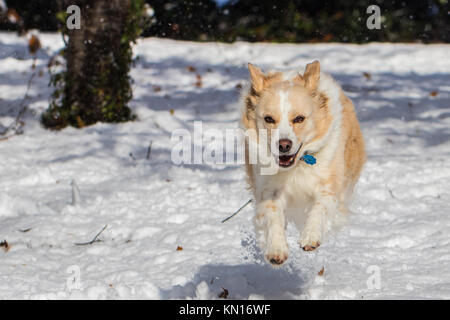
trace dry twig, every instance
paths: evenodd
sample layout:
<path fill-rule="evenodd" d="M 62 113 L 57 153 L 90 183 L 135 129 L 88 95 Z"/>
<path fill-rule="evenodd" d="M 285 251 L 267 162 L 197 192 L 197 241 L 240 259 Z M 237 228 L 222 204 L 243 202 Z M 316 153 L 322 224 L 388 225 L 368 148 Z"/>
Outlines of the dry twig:
<path fill-rule="evenodd" d="M 102 240 L 97 240 L 98 236 L 106 229 L 108 225 L 105 225 L 102 230 L 98 233 L 97 234 L 91 241 L 83 243 L 75 243 L 75 245 L 82 246 L 86 245 L 90 245 L 94 243 L 94 242 L 98 242 Z"/>
<path fill-rule="evenodd" d="M 252 199 L 250 199 L 242 206 L 234 213 L 230 216 L 226 218 L 223 221 L 222 219 L 222 223 L 223 223 L 234 217 L 236 215 L 244 208 L 250 203 L 252 202 Z"/>

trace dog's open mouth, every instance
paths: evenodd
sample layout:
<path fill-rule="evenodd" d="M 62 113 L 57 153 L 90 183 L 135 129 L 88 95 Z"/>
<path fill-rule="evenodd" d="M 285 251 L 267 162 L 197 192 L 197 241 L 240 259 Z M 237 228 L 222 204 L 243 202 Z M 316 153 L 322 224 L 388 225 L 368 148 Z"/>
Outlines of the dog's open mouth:
<path fill-rule="evenodd" d="M 279 161 L 278 159 L 279 166 L 287 168 L 294 164 L 295 160 L 296 154 L 291 154 L 293 155 L 283 155 L 278 157 Z"/>
<path fill-rule="evenodd" d="M 287 155 L 280 155 L 278 158 L 278 163 L 280 167 L 287 168 L 293 165 L 295 162 L 297 155 L 299 152 L 303 144 L 302 142 L 299 147 L 295 154 Z"/>

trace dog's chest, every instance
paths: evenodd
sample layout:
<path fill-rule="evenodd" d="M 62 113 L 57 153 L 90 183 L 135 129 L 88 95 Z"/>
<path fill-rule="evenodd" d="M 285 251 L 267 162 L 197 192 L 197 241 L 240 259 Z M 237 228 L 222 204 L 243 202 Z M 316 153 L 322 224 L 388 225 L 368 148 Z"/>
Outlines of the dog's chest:
<path fill-rule="evenodd" d="M 311 168 L 301 168 L 303 169 L 296 170 L 294 174 L 288 177 L 288 178 L 285 182 L 284 188 L 286 197 L 286 205 L 285 212 L 287 216 L 296 219 L 294 220 L 303 219 L 306 214 L 312 207 L 314 203 L 314 191 L 317 187 L 319 179 L 315 171 Z"/>

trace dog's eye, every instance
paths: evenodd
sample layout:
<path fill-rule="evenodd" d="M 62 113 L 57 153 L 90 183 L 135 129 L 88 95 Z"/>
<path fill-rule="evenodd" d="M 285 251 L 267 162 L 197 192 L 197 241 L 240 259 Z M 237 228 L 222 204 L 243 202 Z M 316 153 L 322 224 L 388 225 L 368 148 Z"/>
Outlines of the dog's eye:
<path fill-rule="evenodd" d="M 270 116 L 266 116 L 264 119 L 266 123 L 275 123 L 275 120 Z"/>
<path fill-rule="evenodd" d="M 305 117 L 300 115 L 296 117 L 293 121 L 295 123 L 300 123 L 304 121 Z"/>

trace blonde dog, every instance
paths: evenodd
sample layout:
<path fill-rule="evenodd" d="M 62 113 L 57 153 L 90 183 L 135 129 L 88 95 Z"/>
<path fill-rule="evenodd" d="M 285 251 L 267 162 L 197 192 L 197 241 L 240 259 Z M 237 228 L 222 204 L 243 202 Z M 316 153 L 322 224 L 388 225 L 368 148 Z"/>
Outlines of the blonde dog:
<path fill-rule="evenodd" d="M 301 232 L 299 244 L 306 251 L 315 250 L 321 243 L 323 237 L 333 223 L 346 213 L 352 191 L 358 179 L 366 158 L 363 139 L 353 104 L 340 87 L 330 76 L 320 72 L 320 65 L 317 60 L 307 65 L 303 74 L 278 72 L 263 73 L 260 68 L 249 63 L 250 82 L 242 97 L 241 125 L 244 130 L 253 132 L 246 141 L 246 168 L 249 185 L 253 192 L 256 204 L 255 225 L 259 241 L 268 262 L 275 266 L 283 264 L 288 259 L 288 248 L 285 231 L 288 219 L 292 218 Z M 261 172 L 264 166 L 260 160 L 265 157 L 270 159 L 276 167 L 276 171 L 269 174 Z M 265 156 L 260 152 L 258 161 L 251 161 L 251 144 L 266 150 Z"/>

